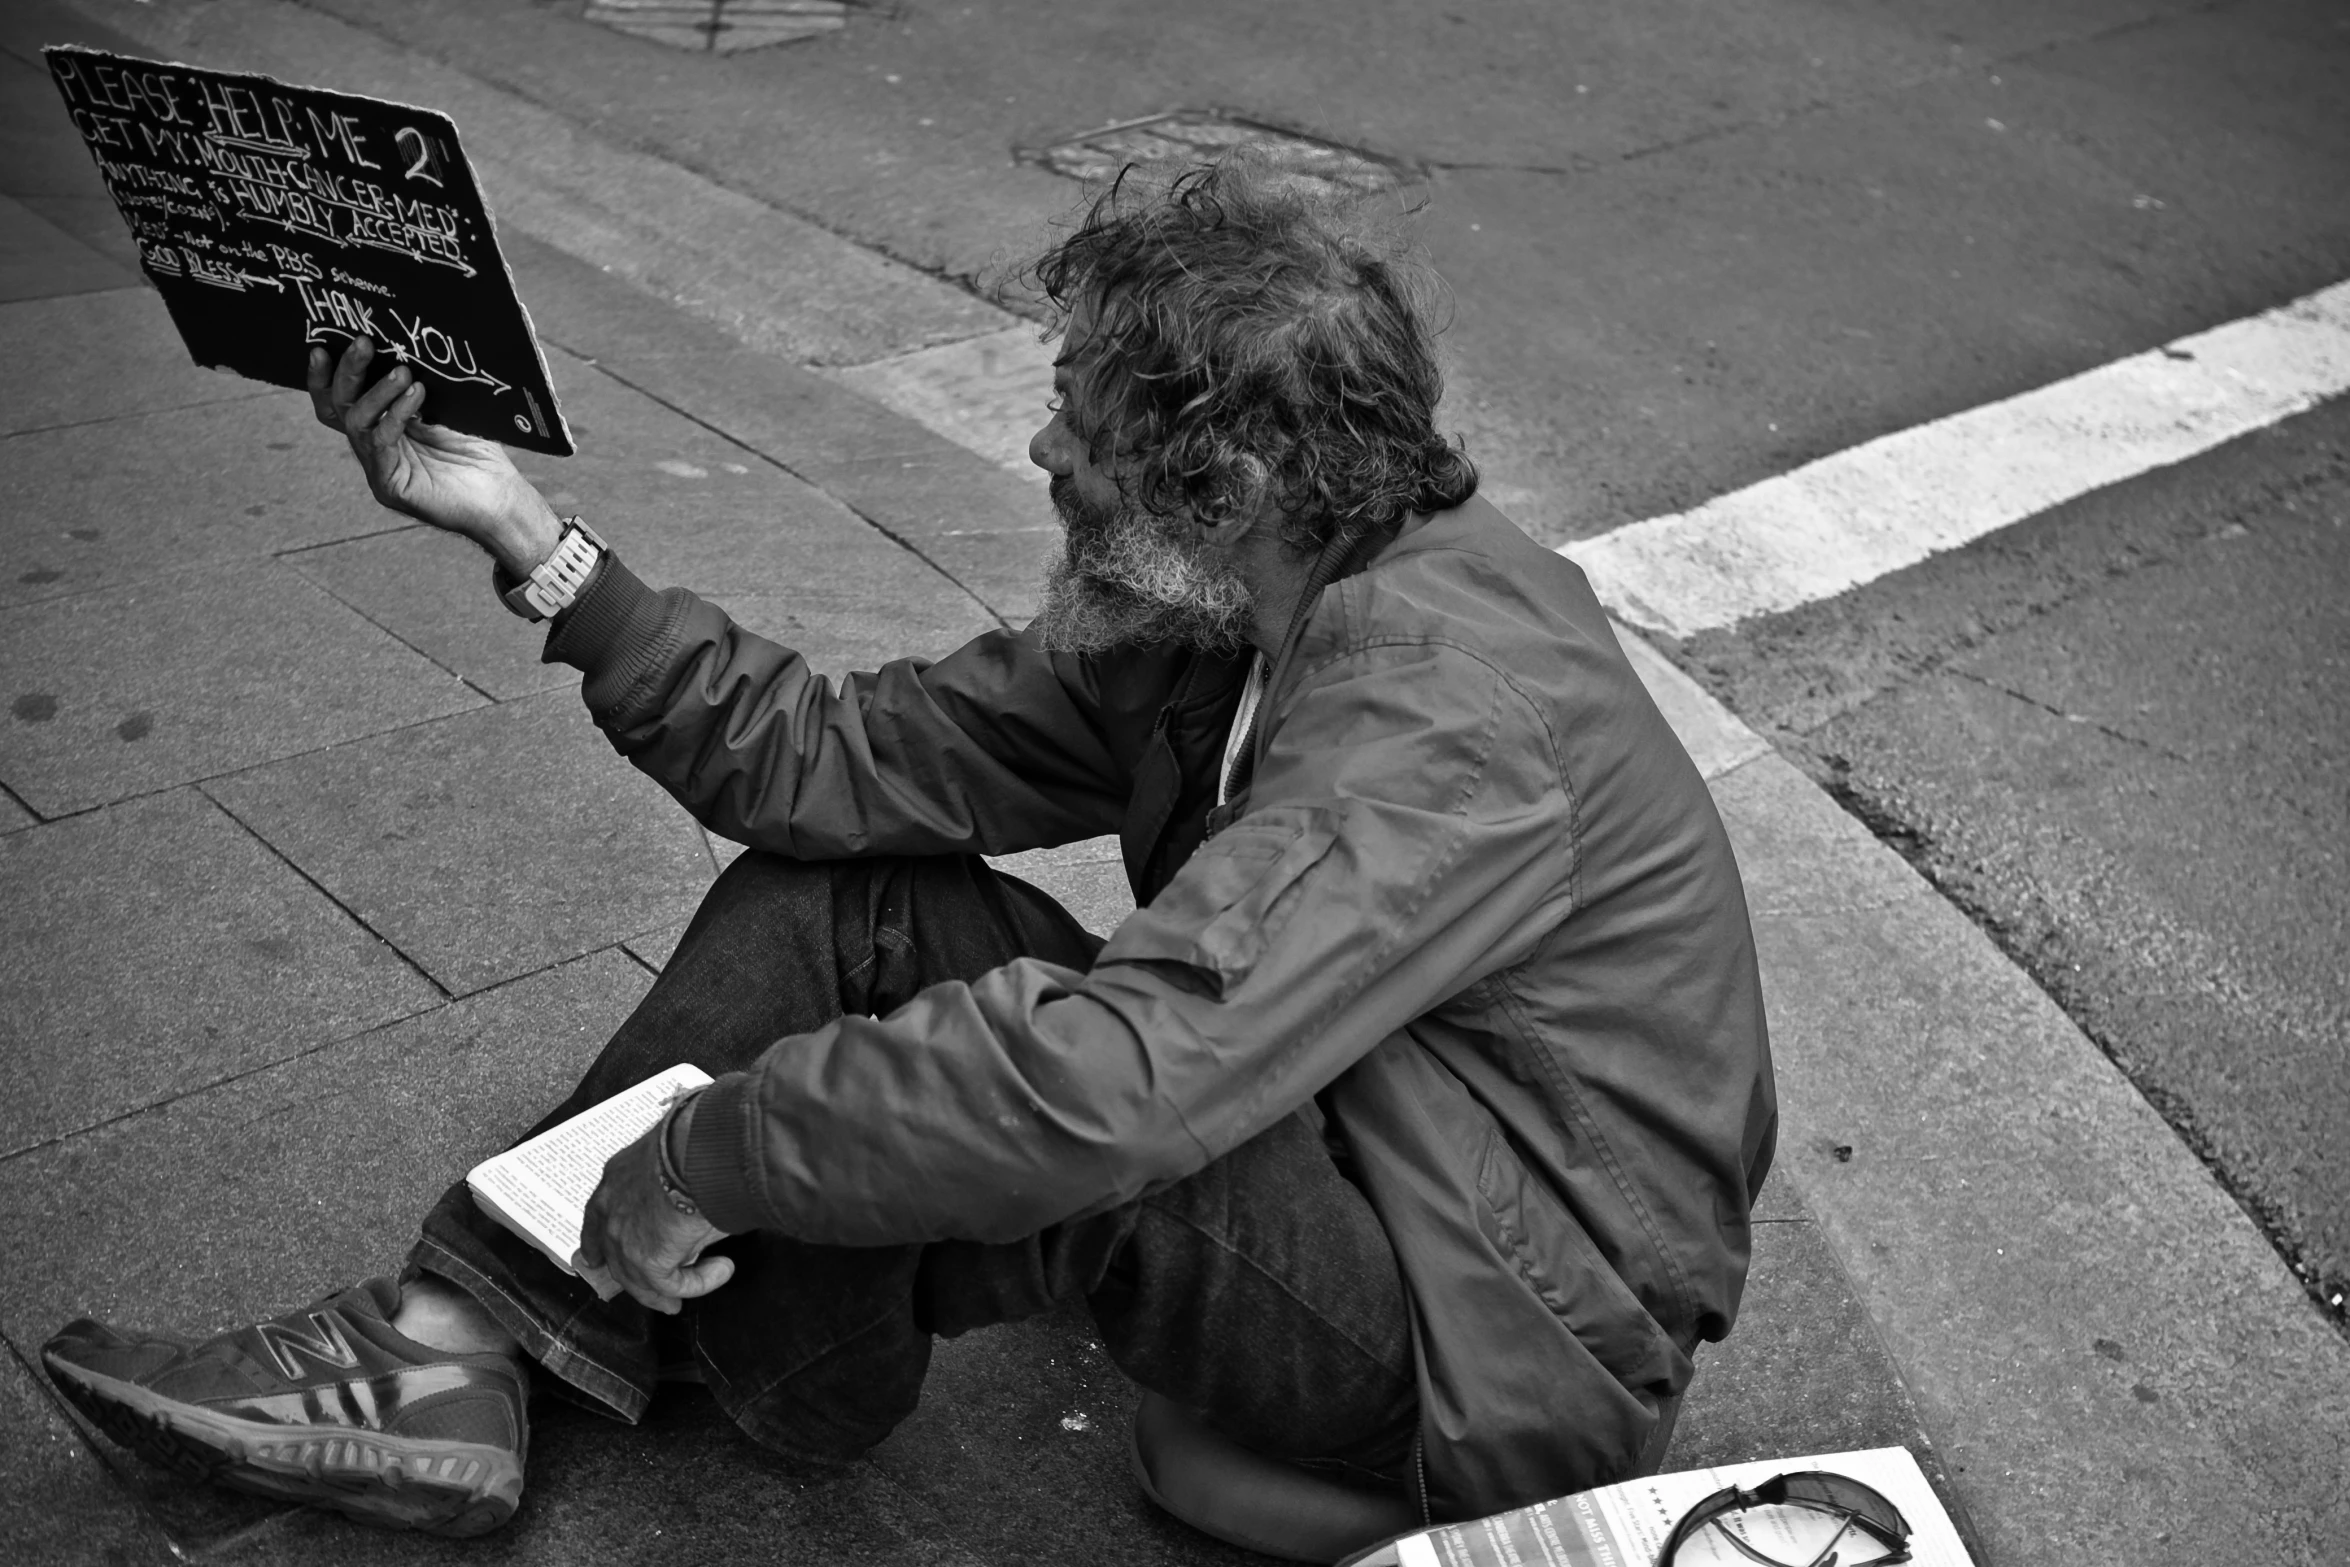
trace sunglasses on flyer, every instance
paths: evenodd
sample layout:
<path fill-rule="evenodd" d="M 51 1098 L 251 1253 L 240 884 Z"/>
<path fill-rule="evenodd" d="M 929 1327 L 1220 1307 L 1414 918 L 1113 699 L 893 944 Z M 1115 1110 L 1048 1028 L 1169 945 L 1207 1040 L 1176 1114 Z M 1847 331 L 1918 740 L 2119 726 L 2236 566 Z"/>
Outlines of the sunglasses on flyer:
<path fill-rule="evenodd" d="M 1772 1477 L 1749 1489 L 1729 1486 L 1704 1498 L 1683 1515 L 1661 1546 L 1654 1567 L 1696 1567 L 1697 1562 L 1722 1560 L 1714 1541 L 1725 1542 L 1737 1556 L 1765 1567 L 1875 1567 L 1909 1560 L 1910 1527 L 1898 1509 L 1875 1489 L 1846 1476 L 1823 1471 L 1802 1471 Z M 1777 1508 L 1798 1509 L 1837 1521 L 1823 1543 L 1814 1544 L 1820 1531 L 1780 1528 L 1769 1531 L 1733 1525 L 1758 1521 L 1740 1519 L 1742 1514 Z M 1775 1554 L 1771 1539 L 1777 1539 L 1777 1552 L 1785 1552 L 1801 1539 L 1803 1555 Z M 1707 1549 L 1689 1549 L 1702 1538 Z M 1878 1554 L 1846 1554 L 1874 1548 Z"/>

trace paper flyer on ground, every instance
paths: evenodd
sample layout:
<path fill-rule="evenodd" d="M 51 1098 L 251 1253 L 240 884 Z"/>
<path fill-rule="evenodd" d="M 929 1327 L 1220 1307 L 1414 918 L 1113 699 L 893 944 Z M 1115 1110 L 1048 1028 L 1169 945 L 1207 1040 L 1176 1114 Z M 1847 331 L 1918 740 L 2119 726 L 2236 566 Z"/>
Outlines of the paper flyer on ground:
<path fill-rule="evenodd" d="M 1442 1526 L 1357 1559 L 1367 1567 L 1389 1561 L 1400 1567 L 1650 1567 L 1677 1521 L 1701 1500 L 1731 1485 L 1748 1488 L 1777 1475 L 1814 1469 L 1847 1476 L 1875 1489 L 1898 1508 L 1911 1528 L 1909 1560 L 1921 1567 L 1974 1567 L 1953 1524 L 1910 1452 L 1895 1448 L 1793 1457 L 1666 1474 L 1588 1491 L 1470 1523 Z M 1855 1529 L 1831 1544 L 1839 1522 L 1828 1515 L 1792 1506 L 1731 1513 L 1720 1521 L 1756 1554 L 1747 1554 L 1710 1527 L 1684 1541 L 1675 1567 L 1750 1567 L 1759 1560 L 1806 1567 L 1832 1548 L 1838 1561 L 1865 1562 L 1885 1554 L 1879 1542 Z"/>

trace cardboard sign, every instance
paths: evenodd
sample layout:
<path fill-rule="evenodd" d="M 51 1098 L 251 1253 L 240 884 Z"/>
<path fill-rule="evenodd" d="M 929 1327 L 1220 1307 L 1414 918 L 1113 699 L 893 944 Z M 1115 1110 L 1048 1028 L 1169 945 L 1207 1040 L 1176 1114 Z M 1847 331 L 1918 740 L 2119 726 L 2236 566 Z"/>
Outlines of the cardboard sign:
<path fill-rule="evenodd" d="M 566 456 L 574 452 L 536 339 L 495 242 L 493 226 L 450 119 L 433 111 L 244 75 L 124 57 L 77 47 L 50 47 L 43 51 L 68 108 L 141 252 L 143 263 L 196 362 L 285 387 L 304 387 L 308 346 L 324 345 L 333 356 L 361 334 L 414 371 L 425 388 L 424 420 L 534 451 Z"/>

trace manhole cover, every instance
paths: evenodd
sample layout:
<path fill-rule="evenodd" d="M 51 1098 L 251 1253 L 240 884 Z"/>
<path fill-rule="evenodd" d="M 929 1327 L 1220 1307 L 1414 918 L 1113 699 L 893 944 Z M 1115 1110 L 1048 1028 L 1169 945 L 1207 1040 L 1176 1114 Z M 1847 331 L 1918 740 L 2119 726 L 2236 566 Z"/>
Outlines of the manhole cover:
<path fill-rule="evenodd" d="M 849 5 L 842 0 L 667 0 L 592 0 L 583 13 L 586 20 L 672 47 L 698 52 L 733 53 L 797 40 L 843 28 Z"/>
<path fill-rule="evenodd" d="M 1256 145 L 1288 176 L 1361 196 L 1394 189 L 1408 180 L 1408 171 L 1362 152 L 1240 117 L 1203 110 L 1177 110 L 1111 126 L 1015 154 L 1022 159 L 1076 180 L 1108 179 L 1127 163 L 1201 159 L 1244 143 Z"/>

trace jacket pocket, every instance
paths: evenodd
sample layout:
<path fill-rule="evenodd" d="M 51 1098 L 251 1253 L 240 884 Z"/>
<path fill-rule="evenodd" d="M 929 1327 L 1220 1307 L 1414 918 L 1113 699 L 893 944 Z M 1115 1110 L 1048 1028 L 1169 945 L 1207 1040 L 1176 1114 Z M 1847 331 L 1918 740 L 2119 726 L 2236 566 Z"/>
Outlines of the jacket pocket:
<path fill-rule="evenodd" d="M 1195 971 L 1219 998 L 1244 982 L 1303 898 L 1288 895 L 1329 851 L 1337 836 L 1334 818 L 1326 811 L 1304 808 L 1274 808 L 1251 815 L 1203 844 L 1152 902 L 1121 924 L 1096 962 L 1173 962 Z"/>
<path fill-rule="evenodd" d="M 1620 1382 L 1631 1389 L 1662 1383 L 1676 1389 L 1687 1379 L 1684 1359 L 1628 1286 L 1607 1263 L 1574 1215 L 1528 1170 L 1497 1130 L 1488 1136 L 1477 1179 L 1480 1225 L 1530 1290 Z"/>

